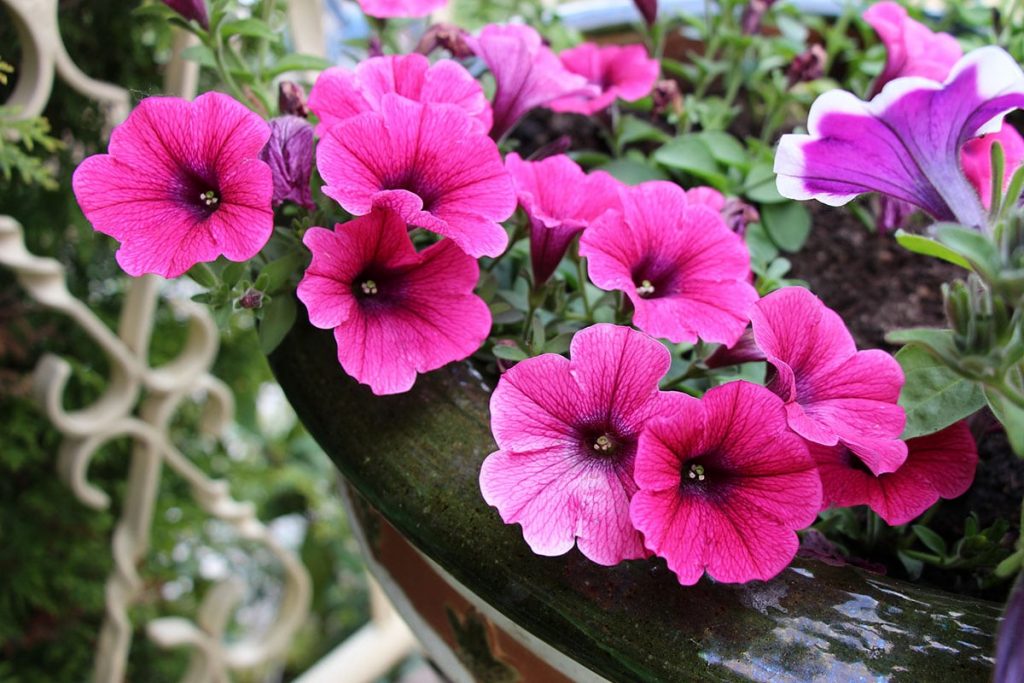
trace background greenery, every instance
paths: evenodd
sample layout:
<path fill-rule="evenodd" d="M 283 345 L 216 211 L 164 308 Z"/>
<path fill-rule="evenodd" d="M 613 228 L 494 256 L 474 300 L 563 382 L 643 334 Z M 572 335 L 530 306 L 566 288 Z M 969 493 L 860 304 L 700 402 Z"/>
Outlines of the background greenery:
<path fill-rule="evenodd" d="M 55 462 L 60 439 L 29 398 L 30 373 L 43 352 L 58 353 L 72 362 L 75 374 L 66 399 L 69 407 L 83 406 L 101 392 L 108 372 L 102 353 L 71 323 L 27 300 L 8 271 L 0 270 L 0 548 L 0 682 L 80 681 L 89 679 L 103 610 L 104 581 L 111 568 L 110 536 L 120 510 L 130 451 L 128 442 L 110 443 L 96 458 L 89 477 L 114 500 L 112 509 L 98 513 L 80 504 L 56 477 Z M 314 581 L 313 611 L 284 666 L 284 679 L 297 675 L 368 619 L 367 597 L 360 560 L 335 493 L 335 470 L 282 403 L 272 403 L 273 420 L 259 418 L 258 398 L 273 399 L 275 386 L 251 329 L 236 326 L 226 333 L 214 372 L 231 386 L 237 401 L 237 427 L 224 444 L 200 437 L 194 427 L 201 408 L 187 405 L 175 423 L 174 436 L 181 449 L 211 476 L 227 477 L 236 498 L 253 501 L 265 523 L 283 519 L 301 533 L 301 556 Z M 158 615 L 191 614 L 206 589 L 226 568 L 246 575 L 253 586 L 243 618 L 266 619 L 274 601 L 275 565 L 255 548 L 236 541 L 225 526 L 210 522 L 193 502 L 184 483 L 167 472 L 162 479 L 151 550 L 141 573 L 147 583 L 143 599 L 131 616 L 136 625 L 127 680 L 158 683 L 179 680 L 187 661 L 186 654 L 162 651 L 148 640 L 141 626 Z M 57 190 L 27 185 L 16 175 L 0 179 L 0 214 L 10 214 L 23 224 L 30 251 L 58 259 L 67 268 L 69 288 L 113 326 L 126 284 L 112 257 L 115 242 L 94 233 L 81 214 L 70 191 L 70 178 L 77 161 L 104 148 L 104 120 L 97 106 L 58 82 L 45 114 L 62 146 L 48 164 L 55 173 Z M 128 87 L 136 100 L 159 91 L 169 43 L 167 24 L 130 13 L 131 4 L 91 0 L 61 0 L 62 32 L 72 58 L 94 77 Z M 153 339 L 152 361 L 157 364 L 177 354 L 183 340 L 181 327 L 168 310 L 162 310 Z M 0 58 L 16 66 L 21 58 L 12 21 L 0 17 Z M 18 77 L 16 70 L 0 92 L 2 103 Z M 277 672 L 254 672 L 253 681 Z"/>

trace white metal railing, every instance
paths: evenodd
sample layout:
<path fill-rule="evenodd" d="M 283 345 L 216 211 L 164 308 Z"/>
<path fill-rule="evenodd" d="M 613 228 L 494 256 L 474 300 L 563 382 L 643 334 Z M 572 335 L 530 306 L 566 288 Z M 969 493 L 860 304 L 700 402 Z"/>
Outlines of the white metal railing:
<path fill-rule="evenodd" d="M 283 587 L 277 614 L 268 630 L 228 643 L 224 633 L 244 592 L 244 584 L 236 577 L 210 588 L 193 620 L 170 616 L 149 622 L 146 633 L 161 647 L 189 647 L 192 659 L 182 683 L 217 683 L 230 680 L 230 671 L 255 667 L 282 657 L 308 611 L 310 584 L 308 574 L 294 553 L 282 546 L 256 517 L 253 505 L 233 499 L 225 481 L 211 479 L 175 446 L 167 427 L 181 404 L 194 398 L 197 387 L 205 396 L 204 429 L 217 433 L 233 420 L 233 398 L 227 386 L 209 373 L 218 351 L 219 332 L 206 308 L 189 301 L 171 303 L 190 325 L 186 346 L 173 362 L 153 369 L 148 363 L 148 348 L 160 295 L 160 279 L 153 276 L 130 278 L 116 334 L 84 303 L 72 296 L 66 287 L 63 267 L 56 260 L 38 257 L 26 251 L 20 224 L 11 216 L 0 216 L 0 263 L 14 271 L 28 297 L 71 318 L 106 353 L 111 369 L 106 391 L 93 404 L 70 412 L 63 407 L 64 389 L 72 371 L 66 360 L 48 354 L 35 370 L 35 391 L 44 412 L 64 438 L 56 459 L 58 473 L 82 503 L 98 510 L 109 506 L 109 496 L 88 481 L 88 469 L 95 452 L 113 439 L 129 438 L 133 446 L 123 507 L 112 537 L 114 567 L 106 582 L 106 612 L 96 651 L 95 683 L 123 682 L 133 630 L 127 613 L 140 597 L 143 581 L 137 570 L 148 549 L 160 479 L 165 469 L 186 480 L 195 499 L 208 516 L 229 523 L 242 538 L 264 546 L 282 567 Z M 124 88 L 90 79 L 71 60 L 60 37 L 57 0 L 0 0 L 12 16 L 22 45 L 18 84 L 6 104 L 16 107 L 20 117 L 36 116 L 43 111 L 57 75 L 79 92 L 103 104 L 111 127 L 126 118 L 132 101 Z M 303 683 L 338 681 L 361 683 L 376 679 L 417 647 L 416 641 L 371 580 L 372 621 L 303 676 Z M 318 0 L 292 0 L 287 8 L 294 40 L 300 52 L 325 54 Z M 164 93 L 189 98 L 196 94 L 197 65 L 181 61 L 180 54 L 193 38 L 182 31 L 174 37 L 174 56 L 165 73 Z"/>

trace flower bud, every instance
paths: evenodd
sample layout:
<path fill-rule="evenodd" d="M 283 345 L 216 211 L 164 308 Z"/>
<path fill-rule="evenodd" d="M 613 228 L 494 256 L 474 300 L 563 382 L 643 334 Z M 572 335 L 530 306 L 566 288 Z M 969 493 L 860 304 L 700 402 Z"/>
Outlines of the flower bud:
<path fill-rule="evenodd" d="M 670 78 L 657 81 L 651 93 L 653 104 L 653 111 L 655 115 L 661 115 L 667 112 L 671 112 L 678 117 L 682 116 L 684 108 L 683 105 L 683 98 L 678 83 Z"/>
<path fill-rule="evenodd" d="M 250 288 L 239 298 L 237 303 L 240 308 L 252 310 L 261 308 L 263 304 L 263 300 L 264 296 L 262 292 L 254 288 Z"/>
<path fill-rule="evenodd" d="M 770 7 L 774 4 L 776 0 L 749 0 L 742 13 L 740 23 L 742 33 L 746 35 L 752 35 L 760 33 L 764 15 Z"/>
<path fill-rule="evenodd" d="M 285 201 L 291 201 L 313 211 L 316 207 L 311 197 L 310 180 L 313 164 L 313 126 L 302 118 L 295 116 L 283 116 L 270 120 L 271 136 L 261 153 L 260 158 L 270 165 L 273 175 L 273 203 L 275 207 Z"/>
<path fill-rule="evenodd" d="M 650 26 L 656 22 L 658 10 L 658 4 L 657 0 L 634 0 L 634 3 L 647 25 Z"/>
<path fill-rule="evenodd" d="M 164 4 L 169 7 L 187 20 L 193 20 L 205 30 L 209 30 L 209 18 L 204 0 L 163 0 Z"/>

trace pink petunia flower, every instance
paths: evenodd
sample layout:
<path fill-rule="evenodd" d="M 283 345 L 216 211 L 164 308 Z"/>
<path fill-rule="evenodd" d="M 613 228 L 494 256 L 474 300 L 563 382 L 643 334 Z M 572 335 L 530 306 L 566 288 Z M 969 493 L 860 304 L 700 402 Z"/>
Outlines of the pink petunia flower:
<path fill-rule="evenodd" d="M 271 168 L 258 157 L 270 135 L 270 128 L 264 120 L 227 95 L 210 92 L 190 102 L 176 98 L 147 97 L 112 134 L 107 154 L 95 155 L 84 160 L 75 171 L 72 184 L 79 204 L 94 229 L 121 242 L 116 261 L 129 275 L 158 274 L 168 278 L 177 277 L 197 263 L 212 261 L 222 255 L 233 261 L 244 261 L 256 255 L 269 239 L 273 229 Z"/>
<path fill-rule="evenodd" d="M 733 583 L 770 579 L 784 569 L 797 553 L 799 542 L 795 531 L 813 523 L 820 508 L 821 484 L 814 463 L 801 439 L 787 430 L 783 404 L 774 394 L 760 386 L 739 380 L 709 390 L 700 400 L 675 392 L 663 401 L 662 418 L 650 420 L 639 441 L 634 478 L 639 488 L 630 505 L 630 516 L 649 550 L 664 558 L 682 585 L 694 585 L 705 571 L 716 581 Z"/>
<path fill-rule="evenodd" d="M 726 204 L 726 200 L 723 194 L 714 188 L 706 186 L 698 186 L 685 191 L 687 201 L 691 204 L 705 205 L 717 212 L 722 212 Z"/>
<path fill-rule="evenodd" d="M 340 67 L 332 67 L 322 72 L 311 90 L 308 105 L 320 119 L 316 134 L 322 139 L 330 128 L 347 119 L 369 111 L 380 111 L 384 94 L 393 93 L 417 102 L 452 104 L 464 110 L 474 121 L 477 132 L 488 133 L 492 117 L 490 105 L 480 85 L 462 65 L 452 60 L 441 60 L 432 65 L 426 57 L 420 54 L 373 57 L 359 63 L 353 71 Z"/>
<path fill-rule="evenodd" d="M 619 98 L 631 102 L 641 99 L 650 93 L 657 79 L 660 69 L 658 61 L 648 58 L 647 49 L 642 45 L 613 45 L 599 46 L 593 43 L 583 43 L 560 53 L 559 58 L 568 71 L 585 77 L 589 83 L 600 91 L 594 98 L 577 95 L 560 98 L 550 103 L 548 107 L 557 112 L 572 112 L 589 115 L 602 111 Z"/>
<path fill-rule="evenodd" d="M 619 190 L 624 212 L 610 212 L 597 219 L 582 235 L 579 252 L 587 258 L 590 277 L 595 285 L 605 290 L 622 290 L 634 304 L 633 324 L 647 333 L 676 343 L 702 340 L 733 345 L 746 327 L 750 307 L 757 299 L 757 293 L 749 282 L 749 254 L 741 238 L 728 229 L 720 214 L 707 206 L 690 204 L 684 191 L 673 183 L 654 181 Z"/>
<path fill-rule="evenodd" d="M 503 375 L 491 398 L 491 427 L 499 450 L 487 456 L 480 473 L 481 490 L 487 503 L 497 508 L 506 524 L 521 523 L 525 540 L 536 554 L 550 556 L 565 554 L 576 544 L 583 554 L 599 564 L 608 565 L 645 556 L 642 539 L 629 520 L 629 501 L 636 489 L 633 472 L 637 442 L 647 420 L 662 412 L 664 395 L 657 386 L 671 364 L 667 348 L 643 334 L 626 327 L 598 324 L 578 332 L 571 342 L 571 360 L 549 353 L 519 362 Z"/>
<path fill-rule="evenodd" d="M 379 208 L 368 215 L 335 226 L 334 232 L 320 227 L 310 228 L 302 239 L 314 256 L 297 289 L 298 298 L 308 307 L 310 323 L 324 329 L 333 329 L 338 348 L 338 359 L 345 372 L 370 387 L 376 395 L 400 393 L 411 388 L 417 375 L 467 357 L 479 348 L 490 332 L 491 318 L 487 304 L 473 293 L 480 272 L 476 261 L 459 250 L 451 240 L 443 240 L 417 254 L 408 236 L 406 224 L 396 213 Z"/>
<path fill-rule="evenodd" d="M 997 142 L 1001 143 L 1005 158 L 1003 191 L 1007 189 L 1014 173 L 1024 162 L 1024 139 L 1011 124 L 1004 122 L 999 131 L 975 138 L 967 142 L 961 150 L 961 164 L 965 174 L 978 193 L 985 208 L 990 209 L 992 197 L 992 183 L 991 148 Z"/>
<path fill-rule="evenodd" d="M 470 118 L 459 108 L 449 105 L 419 103 L 390 93 L 381 99 L 380 112 L 368 112 L 341 122 L 331 128 L 317 149 L 317 167 L 325 181 L 324 194 L 337 200 L 348 212 L 361 216 L 382 205 L 395 211 L 408 223 L 450 238 L 471 257 L 496 256 L 504 251 L 509 237 L 499 223 L 514 212 L 516 205 L 514 187 L 494 141 L 476 130 Z"/>
<path fill-rule="evenodd" d="M 886 66 L 874 85 L 874 93 L 880 92 L 887 83 L 899 77 L 916 76 L 936 81 L 945 80 L 953 66 L 963 55 L 962 49 L 954 37 L 945 33 L 936 33 L 908 16 L 906 9 L 896 2 L 884 1 L 870 6 L 862 15 L 865 21 L 875 29 L 885 46 L 887 53 Z"/>
<path fill-rule="evenodd" d="M 401 18 L 426 16 L 432 12 L 445 6 L 449 0 L 356 0 L 366 15 L 377 18 Z"/>
<path fill-rule="evenodd" d="M 907 440 L 908 456 L 903 465 L 892 473 L 873 475 L 863 464 L 860 459 L 843 446 L 823 446 L 808 442 L 811 454 L 817 462 L 823 486 L 823 507 L 848 507 L 866 504 L 892 526 L 906 524 L 923 513 L 940 498 L 953 499 L 965 493 L 973 481 L 978 460 L 977 446 L 966 422 L 960 421 L 936 433 Z"/>
<path fill-rule="evenodd" d="M 905 412 L 896 402 L 905 379 L 898 362 L 888 354 L 879 350 L 857 351 L 854 341 L 840 317 L 809 291 L 799 287 L 786 287 L 763 297 L 751 311 L 754 338 L 776 373 L 768 386 L 785 401 L 789 427 L 805 439 L 823 445 L 844 444 L 859 456 L 873 473 L 881 474 L 896 471 L 906 459 L 907 447 L 899 438 L 905 423 Z"/>
<path fill-rule="evenodd" d="M 533 162 L 522 160 L 515 152 L 506 156 L 506 166 L 512 176 L 519 202 L 530 219 L 530 250 L 535 284 L 540 285 L 547 281 L 562 259 L 572 239 L 606 211 L 621 208 L 617 193 L 621 183 L 609 174 L 599 171 L 587 174 L 570 158 L 561 154 Z"/>
<path fill-rule="evenodd" d="M 315 210 L 316 206 L 312 199 L 310 181 L 313 165 L 313 126 L 302 117 L 290 115 L 270 119 L 271 136 L 259 157 L 270 165 L 273 175 L 273 205 L 276 206 L 285 201 L 291 201 L 311 211 Z"/>
<path fill-rule="evenodd" d="M 541 37 L 532 27 L 518 24 L 493 24 L 484 27 L 476 37 L 469 36 L 466 41 L 473 50 L 487 65 L 494 77 L 496 89 L 492 104 L 494 119 L 491 136 L 498 141 L 530 110 L 547 104 L 558 98 L 571 95 L 596 96 L 599 91 L 582 76 L 569 72 L 550 49 L 543 44 Z"/>

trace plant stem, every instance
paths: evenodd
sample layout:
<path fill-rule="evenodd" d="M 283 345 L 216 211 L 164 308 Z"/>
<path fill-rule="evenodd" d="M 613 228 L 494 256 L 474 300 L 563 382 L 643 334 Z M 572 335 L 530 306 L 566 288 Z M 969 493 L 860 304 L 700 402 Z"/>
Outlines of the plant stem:
<path fill-rule="evenodd" d="M 264 90 L 266 85 L 264 79 L 264 71 L 266 64 L 266 56 L 269 45 L 269 39 L 262 37 L 257 40 L 257 59 L 256 64 L 258 80 Z M 261 7 L 261 14 L 260 18 L 264 24 L 269 25 L 276 0 L 262 0 Z"/>
<path fill-rule="evenodd" d="M 593 317 L 593 313 L 586 289 L 586 282 L 587 280 L 584 257 L 579 256 L 577 251 L 577 274 L 579 291 L 586 315 L 588 320 L 592 321 Z"/>

